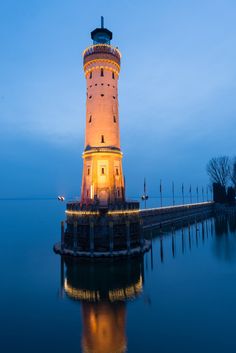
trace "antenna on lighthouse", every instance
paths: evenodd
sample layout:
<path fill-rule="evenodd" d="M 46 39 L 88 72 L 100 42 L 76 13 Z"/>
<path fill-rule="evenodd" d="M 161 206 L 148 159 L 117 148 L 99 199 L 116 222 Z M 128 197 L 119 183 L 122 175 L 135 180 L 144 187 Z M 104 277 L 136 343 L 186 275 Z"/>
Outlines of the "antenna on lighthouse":
<path fill-rule="evenodd" d="M 101 16 L 101 28 L 104 28 L 104 18 L 105 17 Z"/>

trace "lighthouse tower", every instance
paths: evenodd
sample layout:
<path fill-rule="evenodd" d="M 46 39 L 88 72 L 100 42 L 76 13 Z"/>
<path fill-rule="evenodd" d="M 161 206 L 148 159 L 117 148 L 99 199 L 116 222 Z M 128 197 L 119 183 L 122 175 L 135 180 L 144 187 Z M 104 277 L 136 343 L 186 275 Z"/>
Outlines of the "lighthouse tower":
<path fill-rule="evenodd" d="M 104 21 L 102 16 L 101 21 L 101 28 L 97 28 L 91 32 L 91 37 L 93 41 L 93 45 L 89 46 L 83 53 L 83 58 L 84 70 L 86 81 L 87 98 L 86 103 L 86 121 L 85 144 L 83 156 L 83 172 L 81 194 L 81 204 L 86 205 L 91 205 L 96 204 L 102 207 L 117 203 L 123 203 L 125 199 L 124 181 L 122 167 L 122 153 L 120 147 L 119 114 L 118 105 L 118 83 L 120 68 L 121 55 L 119 50 L 110 44 L 112 37 L 112 32 L 104 27 Z"/>
<path fill-rule="evenodd" d="M 142 230 L 142 220 L 140 216 L 139 201 L 125 200 L 125 188 L 122 167 L 122 153 L 120 147 L 119 116 L 118 105 L 118 83 L 121 55 L 118 49 L 111 46 L 112 32 L 105 28 L 102 17 L 101 26 L 90 33 L 94 43 L 84 51 L 83 56 L 84 70 L 87 88 L 85 145 L 83 155 L 83 175 L 80 201 L 69 201 L 66 206 L 66 229 L 63 221 L 61 225 L 61 242 L 54 245 L 54 251 L 62 255 L 69 255 L 81 257 L 109 257 L 139 254 L 149 250 L 151 243 L 144 238 Z"/>

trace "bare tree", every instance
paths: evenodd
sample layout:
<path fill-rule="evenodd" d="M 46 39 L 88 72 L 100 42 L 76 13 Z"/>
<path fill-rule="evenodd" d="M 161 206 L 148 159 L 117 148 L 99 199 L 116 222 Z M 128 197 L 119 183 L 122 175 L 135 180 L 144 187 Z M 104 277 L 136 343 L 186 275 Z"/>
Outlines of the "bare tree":
<path fill-rule="evenodd" d="M 227 184 L 231 177 L 231 165 L 230 158 L 226 156 L 222 156 L 220 157 L 213 158 L 208 162 L 207 167 L 207 172 L 210 177 L 212 182 L 218 183 L 225 187 L 227 186 Z"/>
<path fill-rule="evenodd" d="M 236 157 L 235 157 L 233 162 L 232 165 L 231 181 L 232 181 L 234 188 L 236 188 Z"/>

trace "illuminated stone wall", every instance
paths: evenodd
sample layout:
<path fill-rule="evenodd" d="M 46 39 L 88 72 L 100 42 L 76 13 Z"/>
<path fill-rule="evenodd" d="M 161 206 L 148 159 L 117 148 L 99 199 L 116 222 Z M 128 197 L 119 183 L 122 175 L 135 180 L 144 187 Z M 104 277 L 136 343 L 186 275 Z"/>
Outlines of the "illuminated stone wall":
<path fill-rule="evenodd" d="M 82 196 L 81 201 L 86 204 L 93 203 L 97 198 L 101 204 L 114 203 L 117 201 L 124 201 L 125 197 L 124 192 L 124 184 L 122 166 L 122 154 L 120 150 L 119 116 L 118 105 L 118 82 L 120 67 L 120 54 L 118 50 L 110 45 L 104 44 L 90 46 L 84 53 L 84 69 L 86 80 L 87 91 L 86 112 L 86 123 L 85 144 L 82 187 Z"/>

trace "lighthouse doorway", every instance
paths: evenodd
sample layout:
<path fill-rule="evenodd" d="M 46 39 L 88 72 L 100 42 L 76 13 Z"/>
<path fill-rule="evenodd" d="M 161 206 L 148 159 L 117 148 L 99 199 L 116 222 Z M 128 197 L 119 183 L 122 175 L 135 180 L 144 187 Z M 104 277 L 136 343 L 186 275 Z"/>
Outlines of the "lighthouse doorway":
<path fill-rule="evenodd" d="M 99 197 L 100 205 L 103 205 L 104 206 L 108 204 L 108 198 L 109 194 L 108 196 L 108 191 L 104 189 L 99 192 Z"/>

